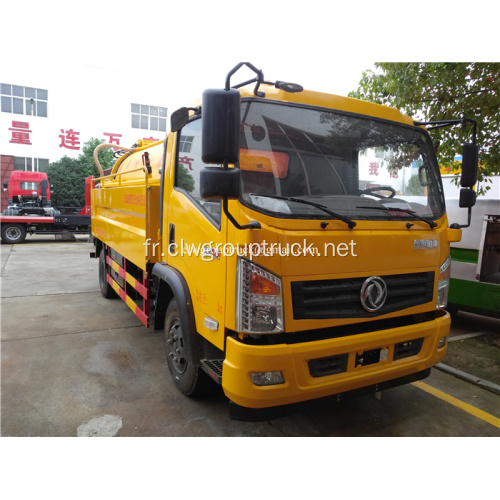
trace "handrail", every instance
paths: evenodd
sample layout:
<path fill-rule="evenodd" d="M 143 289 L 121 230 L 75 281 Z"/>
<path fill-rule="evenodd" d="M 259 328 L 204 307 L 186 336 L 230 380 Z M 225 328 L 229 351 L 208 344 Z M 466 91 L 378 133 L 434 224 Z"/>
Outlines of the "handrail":
<path fill-rule="evenodd" d="M 105 147 L 109 147 L 116 148 L 117 146 L 116 144 L 104 143 L 96 147 L 94 151 L 93 158 L 96 165 L 99 171 L 100 175 L 100 177 L 104 177 L 104 172 L 102 168 L 98 159 L 98 152 Z M 127 148 L 120 146 L 119 145 L 119 149 L 131 153 L 135 152 L 138 148 Z"/>
<path fill-rule="evenodd" d="M 121 172 L 118 172 L 112 173 L 106 176 L 104 176 L 97 178 L 91 179 L 93 180 L 95 186 L 95 182 L 100 181 L 98 182 L 103 182 L 104 180 L 113 179 L 113 180 L 117 178 L 118 176 L 118 185 L 121 186 L 122 184 L 122 176 L 128 174 L 142 171 L 143 172 L 147 174 L 145 167 L 138 167 L 138 168 Z"/>

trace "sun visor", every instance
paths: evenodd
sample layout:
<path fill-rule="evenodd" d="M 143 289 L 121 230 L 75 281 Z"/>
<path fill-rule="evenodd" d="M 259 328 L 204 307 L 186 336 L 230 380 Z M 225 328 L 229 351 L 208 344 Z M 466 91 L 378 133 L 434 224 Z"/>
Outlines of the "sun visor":
<path fill-rule="evenodd" d="M 282 179 L 287 177 L 289 160 L 289 155 L 286 153 L 258 150 L 246 149 L 240 149 L 240 169 L 244 171 L 251 171 L 267 173 L 271 173 L 276 177 Z"/>

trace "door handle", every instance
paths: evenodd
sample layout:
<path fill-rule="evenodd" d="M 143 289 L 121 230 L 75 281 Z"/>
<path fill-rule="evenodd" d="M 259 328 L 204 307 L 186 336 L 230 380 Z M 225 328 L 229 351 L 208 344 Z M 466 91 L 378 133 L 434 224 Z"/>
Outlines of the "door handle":
<path fill-rule="evenodd" d="M 169 251 L 172 255 L 175 251 L 175 224 L 170 223 L 169 226 Z"/>

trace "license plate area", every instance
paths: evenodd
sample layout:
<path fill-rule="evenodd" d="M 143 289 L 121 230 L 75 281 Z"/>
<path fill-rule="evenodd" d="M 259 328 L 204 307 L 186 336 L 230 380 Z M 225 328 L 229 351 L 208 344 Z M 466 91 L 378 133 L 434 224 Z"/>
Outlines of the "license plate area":
<path fill-rule="evenodd" d="M 386 361 L 387 359 L 388 349 L 376 348 L 378 349 L 373 349 L 365 351 L 361 353 L 356 353 L 355 363 L 355 367 L 362 366 L 366 366 L 376 364 L 382 361 Z"/>
<path fill-rule="evenodd" d="M 412 356 L 419 354 L 423 345 L 424 338 L 415 339 L 410 341 L 402 342 L 395 345 L 393 359 L 397 360 Z"/>

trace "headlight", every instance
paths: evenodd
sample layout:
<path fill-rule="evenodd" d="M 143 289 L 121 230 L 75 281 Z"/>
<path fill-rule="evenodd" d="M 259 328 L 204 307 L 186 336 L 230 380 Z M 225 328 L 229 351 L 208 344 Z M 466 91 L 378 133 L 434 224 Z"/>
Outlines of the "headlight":
<path fill-rule="evenodd" d="M 451 266 L 451 259 L 449 255 L 448 257 L 440 267 L 440 271 L 439 278 L 436 305 L 436 309 L 445 308 L 447 304 L 448 296 Z"/>
<path fill-rule="evenodd" d="M 238 261 L 237 316 L 237 324 L 240 332 L 256 334 L 269 333 L 278 333 L 283 331 L 282 283 L 280 278 L 250 261 L 240 257 Z"/>

